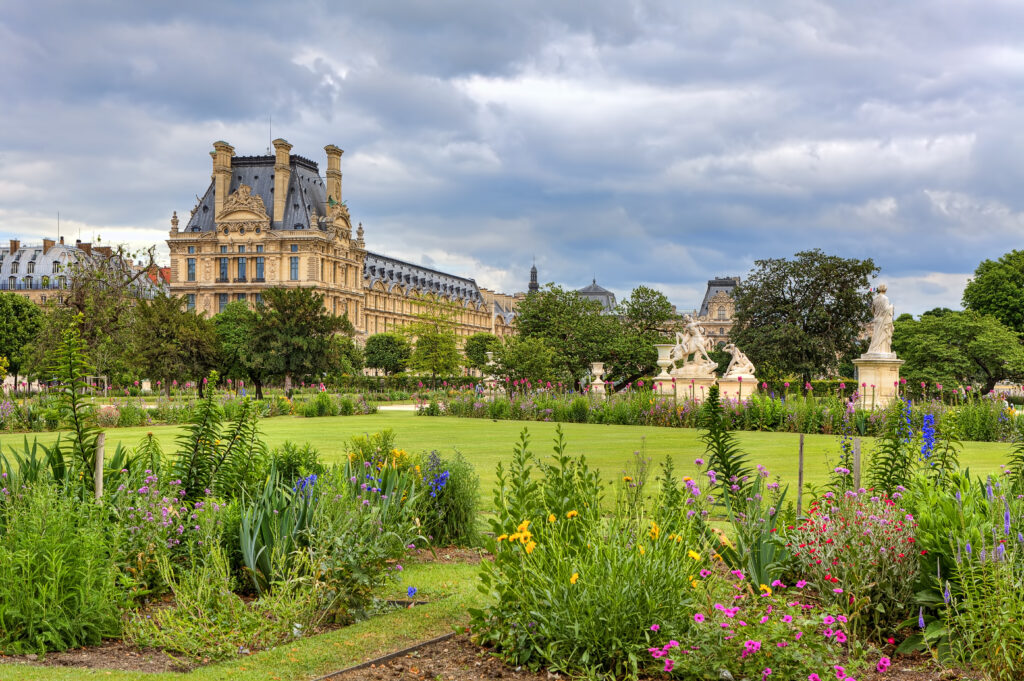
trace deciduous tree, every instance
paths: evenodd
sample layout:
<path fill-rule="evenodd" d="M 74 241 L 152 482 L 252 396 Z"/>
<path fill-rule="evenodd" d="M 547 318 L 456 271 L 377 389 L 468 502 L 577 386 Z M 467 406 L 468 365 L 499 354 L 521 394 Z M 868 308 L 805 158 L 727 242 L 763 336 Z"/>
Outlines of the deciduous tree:
<path fill-rule="evenodd" d="M 733 342 L 747 354 L 757 368 L 759 377 L 770 378 L 794 374 L 806 381 L 821 375 L 835 375 L 843 359 L 858 349 L 858 337 L 871 317 L 870 308 L 869 279 L 879 271 L 872 260 L 849 259 L 826 254 L 816 249 L 797 253 L 793 259 L 766 259 L 756 261 L 754 269 L 736 289 L 736 315 L 732 335 Z"/>
<path fill-rule="evenodd" d="M 38 306 L 22 296 L 14 293 L 0 293 L 0 356 L 7 359 L 7 369 L 13 374 L 16 384 L 22 364 L 21 360 L 23 348 L 37 336 L 43 316 Z M 1 380 L 6 373 L 0 375 Z"/>
<path fill-rule="evenodd" d="M 979 264 L 973 276 L 968 282 L 963 293 L 963 303 L 966 308 L 982 314 L 991 315 L 1008 327 L 1019 333 L 1024 333 L 1024 250 L 1014 250 L 995 260 L 985 260 Z"/>
<path fill-rule="evenodd" d="M 893 349 L 906 363 L 901 369 L 901 375 L 914 384 L 924 381 L 930 385 L 940 383 L 950 387 L 958 385 L 981 385 L 987 393 L 1001 380 L 1016 380 L 1024 378 L 1024 347 L 1020 346 L 1020 335 L 991 315 L 984 315 L 972 310 L 954 311 L 940 309 L 924 313 L 918 320 L 901 316 L 894 324 Z"/>
<path fill-rule="evenodd" d="M 365 363 L 367 367 L 382 370 L 389 376 L 406 370 L 411 354 L 411 345 L 404 335 L 391 332 L 374 334 L 368 338 L 364 350 Z"/>

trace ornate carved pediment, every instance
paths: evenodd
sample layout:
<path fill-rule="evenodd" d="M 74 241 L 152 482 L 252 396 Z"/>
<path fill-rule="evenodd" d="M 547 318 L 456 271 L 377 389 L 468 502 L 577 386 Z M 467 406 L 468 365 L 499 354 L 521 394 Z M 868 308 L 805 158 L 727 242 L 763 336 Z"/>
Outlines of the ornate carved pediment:
<path fill-rule="evenodd" d="M 269 217 L 266 211 L 264 203 L 260 196 L 252 194 L 251 187 L 242 183 L 237 190 L 226 197 L 221 211 L 217 218 L 218 222 L 229 216 L 233 219 L 252 220 L 267 220 Z M 240 213 L 242 215 L 231 215 Z"/>

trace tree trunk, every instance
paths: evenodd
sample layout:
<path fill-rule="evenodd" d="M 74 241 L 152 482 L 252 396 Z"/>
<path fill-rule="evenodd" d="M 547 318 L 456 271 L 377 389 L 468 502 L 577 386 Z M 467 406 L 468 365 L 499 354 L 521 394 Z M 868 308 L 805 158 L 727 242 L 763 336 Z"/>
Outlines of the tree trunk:
<path fill-rule="evenodd" d="M 263 400 L 263 392 L 262 388 L 263 388 L 262 380 L 258 378 L 253 378 L 253 382 L 255 386 L 256 390 L 256 400 Z"/>
<path fill-rule="evenodd" d="M 205 383 L 201 378 L 197 383 L 198 394 L 198 398 L 201 400 L 204 396 L 204 389 Z"/>
<path fill-rule="evenodd" d="M 286 374 L 284 378 L 284 389 L 286 393 L 290 392 L 292 388 L 292 379 L 290 374 Z"/>

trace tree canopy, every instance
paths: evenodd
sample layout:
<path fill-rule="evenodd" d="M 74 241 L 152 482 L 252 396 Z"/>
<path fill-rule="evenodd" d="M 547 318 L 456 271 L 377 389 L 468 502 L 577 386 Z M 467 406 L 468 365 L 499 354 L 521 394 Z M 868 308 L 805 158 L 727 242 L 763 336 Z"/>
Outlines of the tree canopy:
<path fill-rule="evenodd" d="M 870 306 L 869 279 L 879 271 L 873 261 L 842 258 L 816 249 L 797 253 L 793 259 L 765 259 L 755 261 L 755 268 L 735 290 L 736 316 L 731 336 L 734 343 L 745 352 L 757 368 L 759 378 L 769 379 L 795 374 L 808 381 L 819 375 L 835 375 L 842 361 L 859 350 L 858 337 L 871 317 Z"/>
<path fill-rule="evenodd" d="M 905 363 L 901 370 L 901 376 L 914 384 L 924 381 L 930 385 L 937 382 L 952 387 L 958 385 L 982 385 L 985 392 L 989 391 L 1000 381 L 1024 378 L 1024 351 L 1018 334 L 991 315 L 984 315 L 972 310 L 958 311 L 939 309 L 922 314 L 919 320 L 902 316 L 894 324 L 893 349 Z"/>
<path fill-rule="evenodd" d="M 469 336 L 466 340 L 463 349 L 467 365 L 482 372 L 486 372 L 488 363 L 487 352 L 495 350 L 500 341 L 495 335 L 485 332 L 480 332 Z"/>
<path fill-rule="evenodd" d="M 195 381 L 201 385 L 201 380 L 215 364 L 219 343 L 216 327 L 213 322 L 185 308 L 184 297 L 161 295 L 139 304 L 136 313 L 137 332 L 133 334 L 134 354 L 140 371 L 150 378 L 162 380 L 165 390 L 169 393 L 172 382 L 178 379 Z"/>
<path fill-rule="evenodd" d="M 406 369 L 411 355 L 411 346 L 408 340 L 401 334 L 390 332 L 373 334 L 367 339 L 364 350 L 365 363 L 367 367 L 381 370 L 388 375 L 396 374 Z"/>
<path fill-rule="evenodd" d="M 38 306 L 23 296 L 13 293 L 0 293 L 0 356 L 6 359 L 6 370 L 10 371 L 17 380 L 22 364 L 22 353 L 25 346 L 35 339 L 40 327 L 43 315 Z M 0 374 L 0 381 L 2 376 L 6 374 Z"/>
<path fill-rule="evenodd" d="M 972 278 L 968 282 L 963 293 L 962 302 L 967 309 L 992 316 L 1011 329 L 1019 333 L 1024 332 L 1024 250 L 1014 250 L 995 260 L 985 260 L 979 264 Z"/>

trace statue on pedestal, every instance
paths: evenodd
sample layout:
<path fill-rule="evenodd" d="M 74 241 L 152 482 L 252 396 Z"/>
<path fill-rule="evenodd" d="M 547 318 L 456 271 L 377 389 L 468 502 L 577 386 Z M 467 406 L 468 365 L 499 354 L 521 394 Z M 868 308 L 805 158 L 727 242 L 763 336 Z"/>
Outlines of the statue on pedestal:
<path fill-rule="evenodd" d="M 673 362 L 682 360 L 683 365 L 672 373 L 687 374 L 711 374 L 717 366 L 716 362 L 709 357 L 707 350 L 707 341 L 700 327 L 692 317 L 688 315 L 683 317 L 686 322 L 684 330 L 676 333 L 676 343 L 670 352 L 669 357 Z M 689 359 L 692 354 L 693 360 Z"/>
<path fill-rule="evenodd" d="M 733 344 L 730 343 L 723 347 L 723 351 L 728 352 L 732 358 L 723 376 L 726 379 L 738 377 L 746 378 L 755 376 L 755 367 L 746 355 Z"/>
<path fill-rule="evenodd" d="M 871 342 L 866 354 L 871 355 L 892 355 L 891 345 L 894 326 L 894 308 L 885 294 L 887 290 L 886 284 L 880 284 L 877 293 L 872 302 L 872 310 L 873 314 Z"/>

